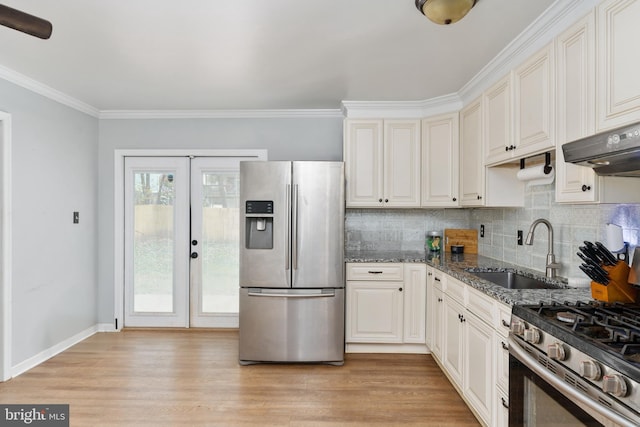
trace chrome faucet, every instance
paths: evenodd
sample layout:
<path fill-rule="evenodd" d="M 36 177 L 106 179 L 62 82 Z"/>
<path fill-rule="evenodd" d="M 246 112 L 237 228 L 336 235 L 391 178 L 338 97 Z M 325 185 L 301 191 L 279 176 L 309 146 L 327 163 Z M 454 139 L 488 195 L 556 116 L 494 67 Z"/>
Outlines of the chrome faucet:
<path fill-rule="evenodd" d="M 561 267 L 561 263 L 556 263 L 555 258 L 553 251 L 553 228 L 549 221 L 545 219 L 540 218 L 535 220 L 532 224 L 530 228 L 527 236 L 525 242 L 526 245 L 533 245 L 534 231 L 538 224 L 542 223 L 546 225 L 548 229 L 548 252 L 546 262 L 546 277 L 552 278 L 556 277 L 556 270 Z"/>

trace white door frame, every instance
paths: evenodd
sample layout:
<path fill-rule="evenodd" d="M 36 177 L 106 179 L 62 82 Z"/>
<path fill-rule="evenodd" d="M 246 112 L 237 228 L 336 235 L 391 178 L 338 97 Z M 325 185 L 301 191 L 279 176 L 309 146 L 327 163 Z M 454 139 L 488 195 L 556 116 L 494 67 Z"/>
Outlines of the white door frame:
<path fill-rule="evenodd" d="M 232 150 L 216 149 L 206 150 L 168 149 L 164 150 L 148 149 L 131 149 L 129 150 L 114 150 L 114 326 L 115 330 L 121 330 L 123 326 L 124 312 L 124 279 L 125 275 L 124 244 L 124 220 L 125 216 L 124 197 L 124 176 L 125 172 L 124 163 L 125 158 L 130 156 L 159 157 L 165 156 L 174 157 L 254 157 L 258 160 L 267 160 L 267 149 Z"/>
<path fill-rule="evenodd" d="M 0 120 L 2 132 L 0 136 L 0 143 L 1 157 L 0 172 L 2 179 L 2 183 L 0 207 L 0 222 L 2 233 L 2 240 L 0 244 L 0 260 L 1 264 L 0 287 L 0 319 L 2 326 L 0 333 L 0 381 L 5 381 L 11 378 L 10 372 L 11 368 L 12 317 L 11 306 L 12 299 L 11 294 L 12 289 L 11 270 L 12 263 L 11 212 L 11 114 L 0 111 Z"/>

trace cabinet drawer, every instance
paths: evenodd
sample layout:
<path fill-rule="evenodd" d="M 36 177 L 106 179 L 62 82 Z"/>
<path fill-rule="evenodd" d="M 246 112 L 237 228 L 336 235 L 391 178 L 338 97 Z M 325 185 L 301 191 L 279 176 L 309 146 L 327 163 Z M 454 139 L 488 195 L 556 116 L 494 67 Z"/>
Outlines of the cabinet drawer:
<path fill-rule="evenodd" d="M 434 269 L 433 273 L 434 275 L 434 279 L 433 283 L 435 288 L 441 290 L 439 291 L 443 291 L 444 283 L 445 283 L 446 275 L 441 271 Z"/>
<path fill-rule="evenodd" d="M 372 281 L 376 280 L 385 281 L 403 281 L 403 265 L 400 263 L 347 263 L 346 270 L 346 274 L 347 280 L 354 281 Z"/>
<path fill-rule="evenodd" d="M 444 288 L 444 292 L 455 300 L 461 304 L 464 304 L 464 290 L 466 285 L 453 277 L 449 276 L 443 286 Z"/>
<path fill-rule="evenodd" d="M 494 322 L 495 305 L 493 299 L 474 289 L 469 287 L 467 292 L 468 300 L 466 305 L 468 310 L 475 314 L 480 318 L 486 322 L 493 328 Z"/>
<path fill-rule="evenodd" d="M 497 303 L 498 309 L 498 315 L 496 319 L 497 321 L 495 325 L 495 328 L 497 332 L 505 337 L 507 337 L 509 333 L 511 313 L 511 307 L 507 305 L 501 303 Z"/>

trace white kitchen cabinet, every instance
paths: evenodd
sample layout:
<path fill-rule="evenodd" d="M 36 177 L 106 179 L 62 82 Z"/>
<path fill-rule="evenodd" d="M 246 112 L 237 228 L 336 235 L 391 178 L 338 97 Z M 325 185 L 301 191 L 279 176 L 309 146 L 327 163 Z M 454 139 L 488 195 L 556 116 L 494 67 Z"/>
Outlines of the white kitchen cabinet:
<path fill-rule="evenodd" d="M 459 125 L 458 112 L 427 118 L 422 121 L 422 138 L 421 145 L 422 161 L 421 206 L 426 207 L 457 207 L 459 203 Z"/>
<path fill-rule="evenodd" d="M 556 38 L 557 66 L 556 78 L 557 84 L 557 109 L 556 188 L 556 203 L 632 203 L 640 201 L 640 181 L 635 178 L 613 177 L 603 177 L 596 175 L 591 168 L 564 162 L 562 144 L 594 134 L 596 117 L 595 106 L 595 75 L 596 63 L 595 11 L 580 20 Z"/>
<path fill-rule="evenodd" d="M 498 396 L 495 402 L 495 420 L 494 427 L 509 427 L 509 402 L 508 395 L 499 391 Z"/>
<path fill-rule="evenodd" d="M 478 98 L 466 106 L 460 113 L 460 205 L 464 207 L 484 206 L 485 202 L 485 175 L 483 141 L 482 102 L 482 98 Z"/>
<path fill-rule="evenodd" d="M 483 130 L 485 165 L 500 163 L 511 158 L 514 149 L 512 125 L 513 121 L 512 94 L 512 76 L 510 72 L 483 93 L 483 106 L 484 114 L 483 121 L 484 125 Z"/>
<path fill-rule="evenodd" d="M 443 325 L 443 308 L 444 304 L 443 289 L 443 281 L 446 276 L 440 271 L 428 266 L 427 279 L 427 326 L 426 324 L 427 345 L 433 356 L 442 362 Z"/>
<path fill-rule="evenodd" d="M 346 183 L 346 207 L 420 207 L 420 120 L 362 120 L 346 119 L 345 123 L 344 138 L 344 154 Z"/>
<path fill-rule="evenodd" d="M 386 282 L 382 281 L 370 282 L 355 282 L 347 281 L 347 301 L 346 336 L 347 342 L 384 343 L 401 343 L 403 330 L 403 305 L 402 282 Z"/>
<path fill-rule="evenodd" d="M 463 384 L 463 368 L 465 353 L 462 317 L 464 313 L 464 309 L 462 305 L 451 296 L 445 293 L 444 297 L 443 316 L 443 349 L 442 362 L 449 376 L 455 384 L 462 390 Z M 447 283 L 453 280 L 449 277 Z"/>
<path fill-rule="evenodd" d="M 404 263 L 403 311 L 404 315 L 403 326 L 403 343 L 425 344 L 426 336 L 426 265 L 417 263 Z"/>
<path fill-rule="evenodd" d="M 347 345 L 347 352 L 408 352 L 425 353 L 426 297 L 426 265 L 417 263 L 348 263 L 346 267 L 347 278 L 346 287 L 346 306 L 345 333 Z"/>
<path fill-rule="evenodd" d="M 518 159 L 555 149 L 555 67 L 554 44 L 551 43 L 529 58 L 513 71 L 514 107 L 514 143 L 515 149 L 511 150 L 513 157 Z"/>
<path fill-rule="evenodd" d="M 557 92 L 557 114 L 556 185 L 556 202 L 595 202 L 597 194 L 597 182 L 596 175 L 591 168 L 565 163 L 562 148 L 563 144 L 595 133 L 595 28 L 594 14 L 590 13 L 556 38 L 557 66 L 556 72 Z"/>
<path fill-rule="evenodd" d="M 496 425 L 504 421 L 505 407 L 500 410 L 496 402 L 508 401 L 508 352 L 506 346 L 511 308 L 433 267 L 432 276 L 431 300 L 429 306 L 429 332 L 431 353 L 474 413 L 484 425 Z M 434 281 L 436 277 L 441 277 L 439 282 Z"/>
<path fill-rule="evenodd" d="M 640 14 L 640 0 L 604 0 L 596 7 L 597 31 L 597 88 L 596 93 L 597 131 L 601 131 L 640 121 L 640 80 L 637 75 L 637 71 L 640 66 L 637 44 L 640 39 L 640 26 L 637 21 Z"/>
<path fill-rule="evenodd" d="M 464 337 L 463 348 L 465 353 L 463 373 L 464 377 L 464 383 L 463 393 L 479 416 L 484 420 L 487 425 L 491 425 L 494 398 L 493 395 L 495 387 L 493 383 L 494 343 L 494 330 L 488 325 L 473 314 L 468 311 L 462 316 L 463 332 Z"/>

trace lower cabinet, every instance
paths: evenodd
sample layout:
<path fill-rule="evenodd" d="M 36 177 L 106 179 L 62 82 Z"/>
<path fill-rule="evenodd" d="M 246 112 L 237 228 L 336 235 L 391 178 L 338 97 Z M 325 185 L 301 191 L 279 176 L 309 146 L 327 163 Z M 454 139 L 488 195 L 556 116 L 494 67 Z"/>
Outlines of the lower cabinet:
<path fill-rule="evenodd" d="M 346 304 L 346 328 L 345 335 L 347 352 L 397 352 L 426 353 L 425 341 L 426 319 L 426 265 L 417 263 L 347 263 Z"/>
<path fill-rule="evenodd" d="M 431 337 L 430 347 L 431 353 L 482 424 L 487 426 L 508 425 L 508 411 L 502 404 L 508 405 L 508 353 L 506 346 L 505 328 L 501 322 L 510 315 L 510 308 L 498 302 L 454 278 L 434 269 L 431 278 L 440 275 L 441 290 L 434 280 L 427 292 L 431 299 L 428 307 L 433 312 L 428 316 L 427 336 Z M 506 413 L 507 424 L 502 424 Z"/>

